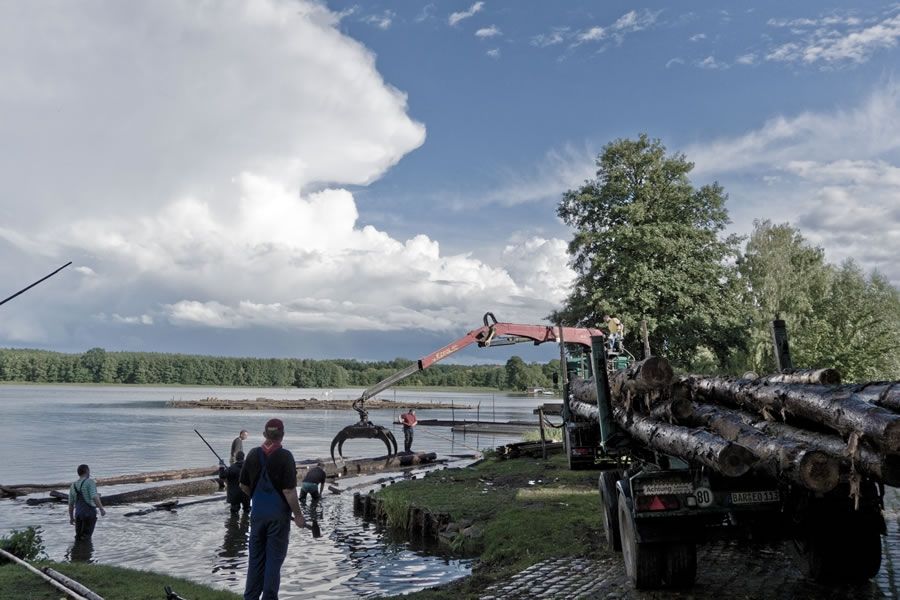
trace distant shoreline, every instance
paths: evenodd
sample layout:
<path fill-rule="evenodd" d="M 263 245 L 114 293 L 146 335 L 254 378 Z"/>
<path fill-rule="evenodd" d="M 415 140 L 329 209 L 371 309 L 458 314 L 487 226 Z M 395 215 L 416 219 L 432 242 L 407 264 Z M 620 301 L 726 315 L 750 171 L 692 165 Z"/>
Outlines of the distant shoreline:
<path fill-rule="evenodd" d="M 363 386 L 333 387 L 335 386 L 321 387 L 274 386 L 201 384 L 159 383 L 98 383 L 94 382 L 76 383 L 13 381 L 0 381 L 0 386 L 57 387 L 99 387 L 160 388 L 201 388 L 218 389 L 225 388 L 248 389 L 271 389 L 294 390 L 308 389 L 344 391 L 367 389 Z M 398 385 L 388 390 L 428 391 L 443 392 L 485 393 L 521 394 L 526 395 L 525 393 L 511 390 L 502 390 L 498 388 L 471 386 L 425 386 Z"/>

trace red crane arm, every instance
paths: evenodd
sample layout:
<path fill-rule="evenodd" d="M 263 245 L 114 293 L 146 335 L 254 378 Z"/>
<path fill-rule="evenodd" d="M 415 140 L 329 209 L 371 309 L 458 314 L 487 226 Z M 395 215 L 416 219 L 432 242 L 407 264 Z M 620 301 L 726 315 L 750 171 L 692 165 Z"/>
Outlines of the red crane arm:
<path fill-rule="evenodd" d="M 415 363 L 381 381 L 363 392 L 361 399 L 365 400 L 388 388 L 402 380 L 434 364 L 474 343 L 482 347 L 490 346 L 495 341 L 497 346 L 530 341 L 537 345 L 547 342 L 558 342 L 559 327 L 497 322 L 487 325 L 489 312 L 485 317 L 485 325 L 469 332 L 461 338 L 421 358 Z M 563 327 L 563 336 L 565 343 L 580 345 L 590 349 L 592 336 L 604 336 L 603 332 L 597 329 L 585 328 Z"/>

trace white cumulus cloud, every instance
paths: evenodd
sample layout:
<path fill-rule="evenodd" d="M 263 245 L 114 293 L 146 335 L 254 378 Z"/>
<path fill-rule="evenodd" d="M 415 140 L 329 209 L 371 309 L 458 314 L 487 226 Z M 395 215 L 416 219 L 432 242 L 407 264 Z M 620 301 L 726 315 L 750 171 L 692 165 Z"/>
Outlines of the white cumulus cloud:
<path fill-rule="evenodd" d="M 484 8 L 485 2 L 479 1 L 471 5 L 470 8 L 464 11 L 454 12 L 448 17 L 448 22 L 451 26 L 455 26 L 461 21 L 472 17 Z"/>
<path fill-rule="evenodd" d="M 475 36 L 481 38 L 489 38 L 498 36 L 502 35 L 501 30 L 494 25 L 484 28 L 480 28 L 475 32 Z"/>

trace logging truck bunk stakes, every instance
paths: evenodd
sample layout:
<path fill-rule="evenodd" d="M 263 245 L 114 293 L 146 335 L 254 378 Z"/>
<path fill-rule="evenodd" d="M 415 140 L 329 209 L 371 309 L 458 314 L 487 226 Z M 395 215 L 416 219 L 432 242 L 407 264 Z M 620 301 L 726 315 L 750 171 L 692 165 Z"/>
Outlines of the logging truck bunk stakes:
<path fill-rule="evenodd" d="M 596 406 L 587 411 L 572 397 L 569 384 L 564 377 L 564 419 L 572 440 L 587 443 L 596 438 L 596 451 L 576 448 L 569 460 L 572 468 L 600 468 L 599 488 L 606 543 L 611 550 L 622 552 L 628 576 L 638 589 L 690 587 L 695 582 L 697 566 L 696 544 L 719 539 L 739 539 L 769 541 L 790 540 L 807 575 L 817 581 L 861 581 L 874 577 L 881 565 L 881 535 L 885 533 L 882 484 L 865 476 L 858 478 L 858 492 L 852 495 L 851 482 L 842 481 L 823 494 L 751 471 L 739 476 L 726 476 L 696 462 L 689 462 L 655 450 L 644 440 L 625 433 L 619 425 L 623 413 L 613 411 L 608 370 L 597 366 L 607 364 L 603 338 L 595 337 L 591 349 L 590 362 L 596 388 Z M 777 319 L 771 327 L 778 370 L 792 369 L 785 323 Z M 589 420 L 570 410 L 570 402 L 589 416 Z M 702 430 L 692 430 L 692 435 L 703 436 Z"/>

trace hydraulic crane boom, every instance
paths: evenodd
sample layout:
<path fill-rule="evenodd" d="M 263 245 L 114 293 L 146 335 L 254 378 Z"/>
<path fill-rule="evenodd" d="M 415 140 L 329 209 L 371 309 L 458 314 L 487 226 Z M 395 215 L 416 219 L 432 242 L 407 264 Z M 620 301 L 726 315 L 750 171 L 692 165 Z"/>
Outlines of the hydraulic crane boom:
<path fill-rule="evenodd" d="M 346 427 L 336 435 L 331 444 L 331 453 L 334 461 L 335 446 L 342 457 L 342 444 L 348 439 L 360 438 L 381 439 L 387 445 L 389 457 L 392 450 L 396 453 L 396 442 L 391 432 L 385 428 L 371 423 L 364 405 L 365 401 L 414 374 L 425 369 L 474 343 L 481 347 L 510 345 L 518 343 L 531 342 L 536 345 L 548 342 L 558 342 L 562 339 L 567 344 L 576 344 L 591 350 L 591 336 L 604 336 L 603 332 L 597 329 L 589 328 L 560 327 L 498 322 L 493 313 L 489 312 L 483 316 L 483 326 L 469 332 L 461 338 L 421 358 L 414 363 L 367 388 L 352 405 L 360 416 L 360 422 Z"/>

